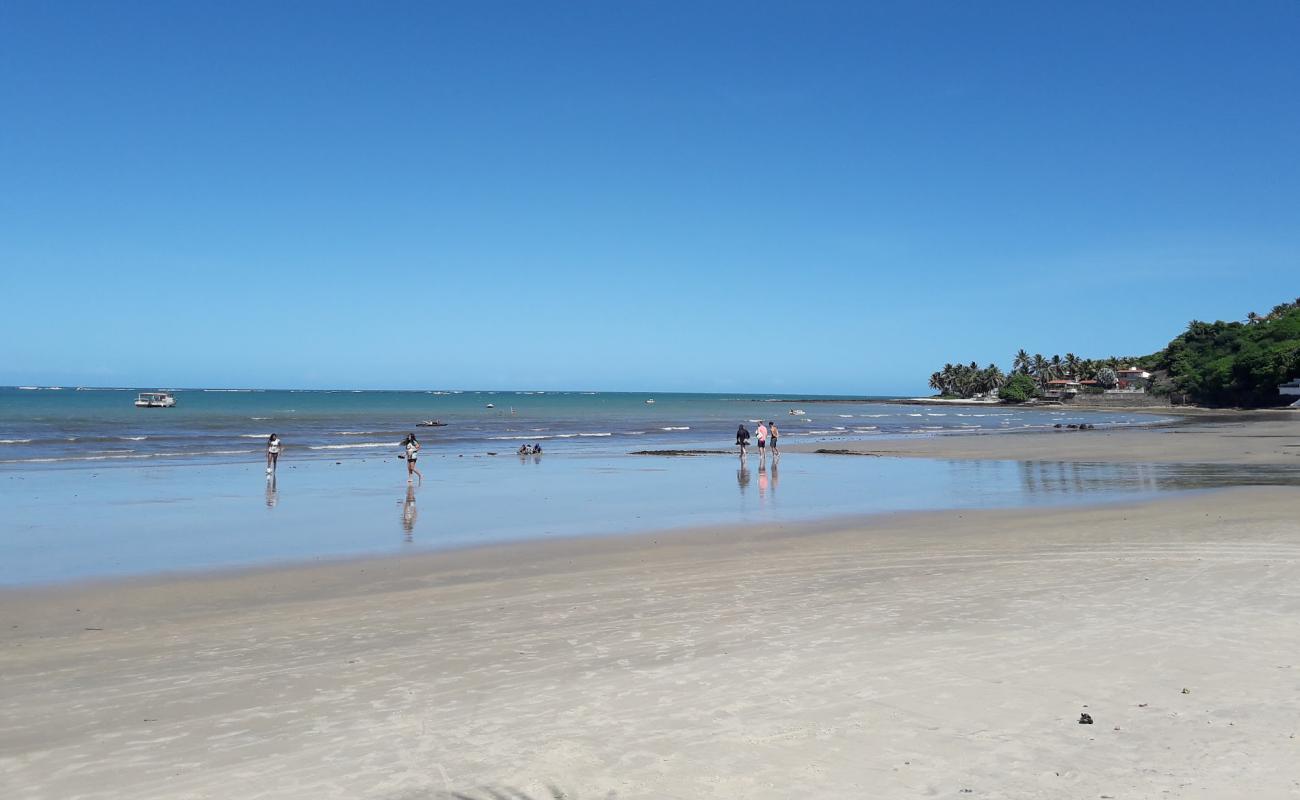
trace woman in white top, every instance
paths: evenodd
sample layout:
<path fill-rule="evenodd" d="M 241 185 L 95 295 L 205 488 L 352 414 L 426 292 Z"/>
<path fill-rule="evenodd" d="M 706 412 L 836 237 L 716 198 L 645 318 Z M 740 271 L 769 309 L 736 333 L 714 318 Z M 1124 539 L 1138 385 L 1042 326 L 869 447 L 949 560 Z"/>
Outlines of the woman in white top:
<path fill-rule="evenodd" d="M 408 469 L 408 483 L 412 482 L 412 476 L 417 476 L 422 484 L 422 475 L 416 467 L 420 444 L 413 433 L 408 435 L 402 443 L 405 453 L 405 457 Z"/>
<path fill-rule="evenodd" d="M 268 438 L 266 455 L 267 457 L 267 472 L 268 476 L 273 474 L 277 465 L 278 457 L 282 450 L 282 444 L 277 434 L 273 433 Z"/>

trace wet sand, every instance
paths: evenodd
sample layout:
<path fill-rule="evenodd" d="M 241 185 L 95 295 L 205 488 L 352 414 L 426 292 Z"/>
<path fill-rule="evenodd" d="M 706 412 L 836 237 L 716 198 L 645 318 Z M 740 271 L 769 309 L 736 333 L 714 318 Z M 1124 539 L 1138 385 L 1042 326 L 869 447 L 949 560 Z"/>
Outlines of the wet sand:
<path fill-rule="evenodd" d="M 1123 428 L 1081 431 L 1065 428 L 1042 432 L 938 435 L 933 437 L 880 440 L 831 440 L 827 443 L 781 444 L 784 452 L 814 452 L 819 449 L 835 449 L 870 455 L 967 460 L 1068 461 L 1147 463 L 1277 464 L 1294 466 L 1300 463 L 1300 411 L 1272 411 L 1204 414 L 1186 419 L 1177 424 L 1144 429 Z"/>
<path fill-rule="evenodd" d="M 6 798 L 789 797 L 793 796 L 1196 797 L 1285 797 L 1300 791 L 1300 739 L 1294 701 L 1300 688 L 1300 488 L 1243 488 L 1102 508 L 921 513 L 774 527 L 737 527 L 614 539 L 574 540 L 304 567 L 0 593 L 0 789 Z"/>

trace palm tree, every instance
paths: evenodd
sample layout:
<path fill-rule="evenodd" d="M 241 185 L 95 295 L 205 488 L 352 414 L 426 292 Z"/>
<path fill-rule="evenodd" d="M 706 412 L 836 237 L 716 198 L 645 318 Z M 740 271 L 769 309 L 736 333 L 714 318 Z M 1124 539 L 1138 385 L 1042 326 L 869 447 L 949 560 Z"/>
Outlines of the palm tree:
<path fill-rule="evenodd" d="M 1081 361 L 1077 355 L 1073 353 L 1067 353 L 1064 362 L 1065 368 L 1071 379 L 1078 380 L 1078 374 L 1080 370 Z"/>
<path fill-rule="evenodd" d="M 1031 364 L 1031 373 L 1042 387 L 1048 379 L 1049 369 L 1049 363 L 1042 354 L 1036 354 L 1032 357 Z"/>
<path fill-rule="evenodd" d="M 942 372 L 934 372 L 930 377 L 929 386 L 937 391 L 941 394 L 943 394 L 944 382 Z"/>
<path fill-rule="evenodd" d="M 1006 377 L 1005 375 L 996 364 L 990 363 L 982 372 L 982 381 L 981 390 L 985 393 L 989 393 L 1001 387 L 1005 381 Z"/>
<path fill-rule="evenodd" d="M 1029 373 L 1032 362 L 1030 355 L 1023 349 L 1019 349 L 1013 360 L 1013 372 L 1023 374 Z"/>

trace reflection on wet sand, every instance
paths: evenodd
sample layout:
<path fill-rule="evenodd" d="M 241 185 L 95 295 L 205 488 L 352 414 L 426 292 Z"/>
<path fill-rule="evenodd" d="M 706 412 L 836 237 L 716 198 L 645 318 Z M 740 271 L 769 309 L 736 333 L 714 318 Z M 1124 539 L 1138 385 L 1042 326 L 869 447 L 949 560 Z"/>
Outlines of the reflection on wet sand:
<path fill-rule="evenodd" d="M 1028 493 L 1042 495 L 1082 494 L 1100 491 L 1150 492 L 1206 489 L 1230 486 L 1263 485 L 1300 485 L 1300 468 L 1281 465 L 1264 465 L 1249 467 L 1225 464 L 1169 464 L 1070 462 L 1017 462 L 1021 486 Z"/>
<path fill-rule="evenodd" d="M 274 508 L 278 501 L 276 478 L 273 473 L 267 480 L 265 495 L 265 503 L 268 508 Z"/>
<path fill-rule="evenodd" d="M 416 503 L 415 487 L 408 485 L 405 498 L 402 504 L 403 508 L 402 513 L 402 528 L 404 532 L 404 541 L 408 542 L 413 542 L 413 535 L 418 514 Z"/>
<path fill-rule="evenodd" d="M 738 486 L 742 496 L 750 483 L 750 473 L 746 462 L 743 458 L 737 471 L 737 476 Z"/>

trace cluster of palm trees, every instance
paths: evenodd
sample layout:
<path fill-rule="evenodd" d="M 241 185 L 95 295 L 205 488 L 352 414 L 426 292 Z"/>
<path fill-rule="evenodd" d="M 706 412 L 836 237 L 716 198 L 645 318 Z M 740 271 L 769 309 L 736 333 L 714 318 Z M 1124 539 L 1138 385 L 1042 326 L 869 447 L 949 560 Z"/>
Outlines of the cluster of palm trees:
<path fill-rule="evenodd" d="M 1097 380 L 1102 386 L 1113 386 L 1116 381 L 1115 372 L 1134 360 L 1125 360 L 1114 356 L 1104 359 L 1085 359 L 1069 352 L 1063 357 L 1055 354 L 1049 358 L 1041 354 L 1031 355 L 1022 348 L 1014 355 L 1011 372 L 1005 373 L 993 364 L 981 369 L 974 361 L 967 365 L 946 364 L 942 370 L 931 374 L 929 386 L 943 395 L 967 398 L 980 394 L 988 394 L 1004 385 L 1007 379 L 1015 375 L 1027 375 L 1034 379 L 1040 389 L 1045 389 L 1050 381 L 1060 379 L 1083 380 Z"/>
<path fill-rule="evenodd" d="M 975 361 L 968 365 L 946 363 L 942 371 L 931 374 L 929 385 L 942 395 L 968 398 L 980 394 L 987 394 L 1001 387 L 1007 376 L 993 363 L 981 369 Z"/>
<path fill-rule="evenodd" d="M 1300 308 L 1300 298 L 1297 298 L 1293 303 L 1284 303 L 1277 305 L 1267 314 L 1262 316 L 1252 311 L 1247 315 L 1246 320 L 1248 324 L 1258 324 L 1263 322 L 1276 320 L 1288 312 L 1295 309 Z"/>

